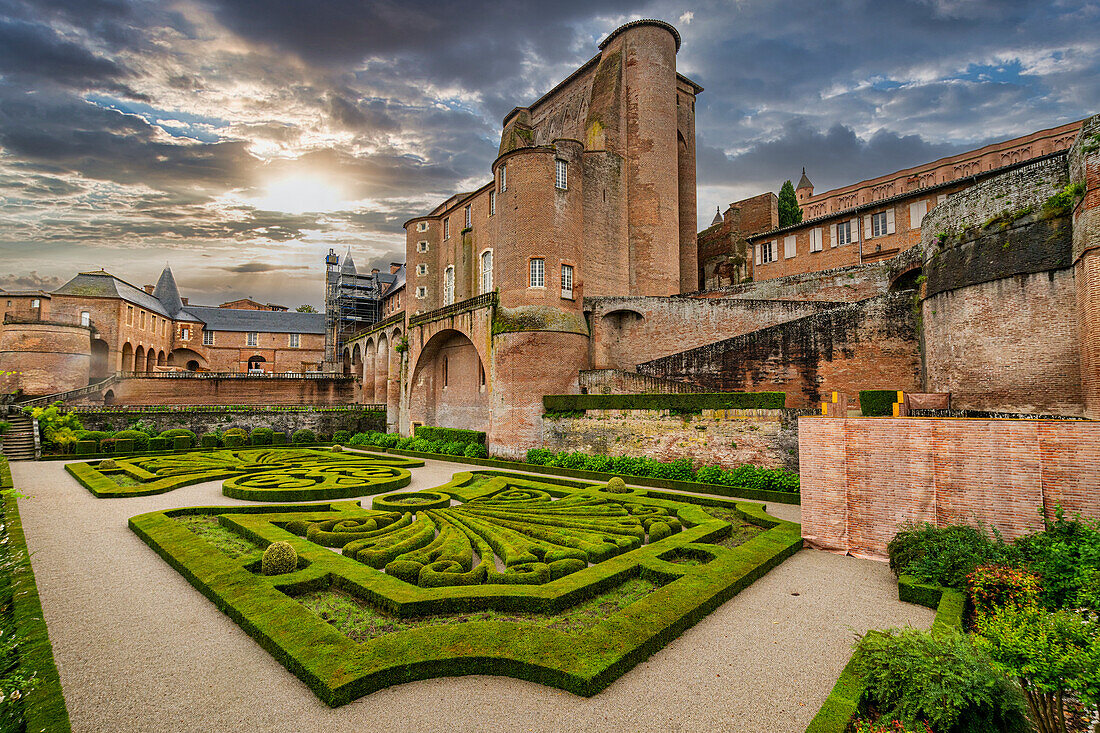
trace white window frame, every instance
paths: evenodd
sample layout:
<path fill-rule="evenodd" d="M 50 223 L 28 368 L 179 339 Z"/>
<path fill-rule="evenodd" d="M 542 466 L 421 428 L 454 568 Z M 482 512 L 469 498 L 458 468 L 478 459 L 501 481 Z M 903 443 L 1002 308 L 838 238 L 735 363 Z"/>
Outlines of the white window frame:
<path fill-rule="evenodd" d="M 792 234 L 785 237 L 784 240 L 784 259 L 794 258 L 797 254 L 797 236 Z"/>
<path fill-rule="evenodd" d="M 529 287 L 534 288 L 545 288 L 545 259 L 540 257 L 536 258 L 534 257 L 529 260 Z"/>
<path fill-rule="evenodd" d="M 444 240 L 449 239 L 450 229 L 449 218 L 445 218 L 443 224 L 443 236 Z"/>
<path fill-rule="evenodd" d="M 41 303 L 40 299 L 32 299 L 31 304 L 31 308 L 33 309 L 37 309 L 41 307 Z"/>
<path fill-rule="evenodd" d="M 418 276 L 424 276 L 428 274 L 429 269 L 427 263 L 421 263 L 417 265 L 417 269 L 416 271 Z"/>
<path fill-rule="evenodd" d="M 910 229 L 917 229 L 921 227 L 923 219 L 927 214 L 928 208 L 928 202 L 924 200 L 911 203 L 909 207 L 910 211 Z"/>
<path fill-rule="evenodd" d="M 492 271 L 493 249 L 486 249 L 481 252 L 479 256 L 481 294 L 491 292 L 493 288 L 492 275 Z"/>
<path fill-rule="evenodd" d="M 834 246 L 844 246 L 853 243 L 852 230 L 852 219 L 839 222 L 835 225 L 836 229 L 836 237 L 834 242 Z"/>
<path fill-rule="evenodd" d="M 444 269 L 443 290 L 443 306 L 454 304 L 455 300 L 455 269 L 453 265 L 449 265 Z"/>
<path fill-rule="evenodd" d="M 502 164 L 499 168 L 499 192 L 503 193 L 507 191 L 507 164 Z"/>
<path fill-rule="evenodd" d="M 768 264 L 774 262 L 778 259 L 778 240 L 771 240 L 771 241 L 760 243 L 758 250 L 758 264 Z"/>
<path fill-rule="evenodd" d="M 495 215 L 496 201 L 496 191 L 492 189 L 489 193 L 489 207 L 488 216 L 492 216 Z"/>
<path fill-rule="evenodd" d="M 568 162 L 562 159 L 555 159 L 555 188 L 561 190 L 567 190 L 568 186 Z"/>
<path fill-rule="evenodd" d="M 429 250 L 429 244 L 427 240 L 420 240 L 417 244 L 417 249 L 418 253 L 427 253 Z"/>
<path fill-rule="evenodd" d="M 876 238 L 886 236 L 888 228 L 887 213 L 886 211 L 871 213 L 871 237 Z"/>
<path fill-rule="evenodd" d="M 204 346 L 211 346 L 215 345 L 215 331 L 211 330 L 203 330 L 203 338 L 202 342 Z"/>
<path fill-rule="evenodd" d="M 427 296 L 427 288 L 424 286 L 418 286 L 416 290 L 416 299 L 425 299 Z"/>
<path fill-rule="evenodd" d="M 247 347 L 254 348 L 258 346 L 258 332 L 247 332 L 246 341 Z"/>
<path fill-rule="evenodd" d="M 300 334 L 296 333 L 289 333 L 288 336 L 288 348 L 300 348 Z"/>
<path fill-rule="evenodd" d="M 470 228 L 472 225 L 472 205 L 466 205 L 464 211 L 464 223 L 465 228 Z"/>
<path fill-rule="evenodd" d="M 574 266 L 572 265 L 563 263 L 561 266 L 561 298 L 572 300 L 574 289 Z"/>
<path fill-rule="evenodd" d="M 90 326 L 90 311 L 82 311 L 80 315 L 80 325 L 86 327 Z"/>
<path fill-rule="evenodd" d="M 190 329 L 187 327 L 183 327 L 181 330 L 181 341 L 190 341 Z"/>
<path fill-rule="evenodd" d="M 819 252 L 823 251 L 823 228 L 819 227 L 816 227 L 810 230 L 810 252 Z"/>
<path fill-rule="evenodd" d="M 428 222 L 425 221 L 417 222 L 416 229 L 417 232 L 423 232 L 428 230 Z"/>

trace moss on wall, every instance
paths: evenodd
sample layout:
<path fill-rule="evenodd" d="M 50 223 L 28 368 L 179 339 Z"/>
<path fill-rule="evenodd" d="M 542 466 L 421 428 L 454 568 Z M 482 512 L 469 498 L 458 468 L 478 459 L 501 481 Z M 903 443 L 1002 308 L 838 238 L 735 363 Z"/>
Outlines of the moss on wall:
<path fill-rule="evenodd" d="M 492 330 L 493 335 L 512 332 L 545 331 L 579 334 L 589 336 L 588 328 L 581 314 L 564 311 L 551 306 L 531 305 L 513 308 L 499 307 L 495 309 Z"/>

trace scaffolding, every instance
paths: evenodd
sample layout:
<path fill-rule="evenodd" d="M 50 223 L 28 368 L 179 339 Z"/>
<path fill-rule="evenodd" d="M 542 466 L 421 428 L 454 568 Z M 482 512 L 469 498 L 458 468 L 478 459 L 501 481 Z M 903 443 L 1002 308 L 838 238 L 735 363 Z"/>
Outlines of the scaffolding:
<path fill-rule="evenodd" d="M 368 328 L 381 319 L 382 294 L 396 280 L 392 274 L 376 271 L 366 274 L 358 274 L 349 251 L 342 260 L 331 248 L 326 258 L 325 339 L 324 372 L 341 372 L 343 367 L 341 354 L 345 345 L 355 334 Z"/>

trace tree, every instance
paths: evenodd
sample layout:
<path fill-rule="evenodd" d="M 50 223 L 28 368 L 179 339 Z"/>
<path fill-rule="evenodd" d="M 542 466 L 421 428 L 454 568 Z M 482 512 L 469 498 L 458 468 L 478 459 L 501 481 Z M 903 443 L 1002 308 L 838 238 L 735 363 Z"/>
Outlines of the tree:
<path fill-rule="evenodd" d="M 303 304 L 296 307 L 296 312 L 309 313 L 315 313 L 319 312 L 311 305 L 307 304 Z"/>
<path fill-rule="evenodd" d="M 792 182 L 788 179 L 782 186 L 778 196 L 778 210 L 779 226 L 784 227 L 802 222 L 803 213 L 798 204 L 797 197 Z"/>

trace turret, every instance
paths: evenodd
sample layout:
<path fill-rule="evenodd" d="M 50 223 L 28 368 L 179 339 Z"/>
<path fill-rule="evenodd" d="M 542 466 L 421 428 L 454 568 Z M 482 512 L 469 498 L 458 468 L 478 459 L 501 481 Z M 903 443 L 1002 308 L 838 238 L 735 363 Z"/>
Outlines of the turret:
<path fill-rule="evenodd" d="M 813 196 L 814 187 L 812 183 L 807 177 L 805 168 L 803 167 L 801 178 L 795 190 L 797 200 L 801 204 Z"/>

